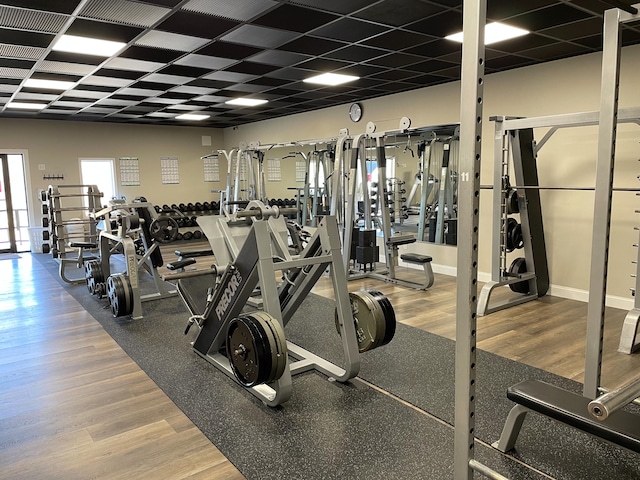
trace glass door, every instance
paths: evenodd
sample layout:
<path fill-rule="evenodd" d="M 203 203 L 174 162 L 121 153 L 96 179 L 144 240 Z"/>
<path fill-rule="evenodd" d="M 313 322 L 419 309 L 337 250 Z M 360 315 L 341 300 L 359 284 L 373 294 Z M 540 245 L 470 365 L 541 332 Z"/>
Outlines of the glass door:
<path fill-rule="evenodd" d="M 0 253 L 30 251 L 29 233 L 28 229 L 29 225 L 24 163 L 22 154 L 10 154 L 0 153 Z"/>

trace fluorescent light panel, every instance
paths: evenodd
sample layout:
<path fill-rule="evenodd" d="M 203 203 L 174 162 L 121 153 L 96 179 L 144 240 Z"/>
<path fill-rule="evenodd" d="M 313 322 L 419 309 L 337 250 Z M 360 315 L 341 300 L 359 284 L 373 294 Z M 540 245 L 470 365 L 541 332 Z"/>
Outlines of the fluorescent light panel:
<path fill-rule="evenodd" d="M 530 33 L 529 31 L 497 22 L 493 22 L 485 26 L 485 45 L 488 45 L 502 41 L 523 36 Z M 446 37 L 446 39 L 462 43 L 463 41 L 463 31 Z"/>
<path fill-rule="evenodd" d="M 318 84 L 332 86 L 340 85 L 346 83 L 359 79 L 359 77 L 350 75 L 339 74 L 333 73 L 327 73 L 308 78 L 303 80 L 303 82 L 308 83 Z"/>
<path fill-rule="evenodd" d="M 61 91 L 66 90 L 73 88 L 75 84 L 74 82 L 53 80 L 39 79 L 27 79 L 24 86 L 27 87 Z"/>
<path fill-rule="evenodd" d="M 210 117 L 210 115 L 198 114 L 182 114 L 175 117 L 175 118 L 179 120 L 192 120 L 199 121 L 204 120 Z"/>
<path fill-rule="evenodd" d="M 109 57 L 116 53 L 126 46 L 125 43 L 70 35 L 63 35 L 54 45 L 52 48 L 55 51 L 60 51 L 81 54 Z"/>
<path fill-rule="evenodd" d="M 14 102 L 10 102 L 5 106 L 8 108 L 22 109 L 29 110 L 40 110 L 44 109 L 47 105 L 48 104 L 38 103 L 30 103 Z"/>
<path fill-rule="evenodd" d="M 260 99 L 256 99 L 240 97 L 240 98 L 233 99 L 225 102 L 225 104 L 243 106 L 255 106 L 267 103 L 267 100 Z"/>

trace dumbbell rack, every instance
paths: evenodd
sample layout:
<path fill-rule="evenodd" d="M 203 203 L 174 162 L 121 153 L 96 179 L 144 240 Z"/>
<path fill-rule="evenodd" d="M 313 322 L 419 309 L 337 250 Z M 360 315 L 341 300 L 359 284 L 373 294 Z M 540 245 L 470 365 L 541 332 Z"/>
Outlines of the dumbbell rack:
<path fill-rule="evenodd" d="M 407 198 L 405 197 L 406 191 L 404 187 L 405 182 L 396 178 L 388 178 L 388 191 L 390 199 L 390 214 L 392 222 L 393 223 L 403 224 L 406 219 L 408 219 L 408 208 L 406 204 Z"/>
<path fill-rule="evenodd" d="M 169 216 L 175 220 L 179 229 L 184 230 L 176 235 L 175 241 L 186 241 L 206 239 L 203 234 L 197 223 L 197 217 L 204 215 L 217 215 L 220 207 L 218 202 L 197 202 L 195 203 L 187 203 L 173 204 L 170 206 L 166 204 L 161 207 L 156 205 L 155 207 L 156 213 Z"/>

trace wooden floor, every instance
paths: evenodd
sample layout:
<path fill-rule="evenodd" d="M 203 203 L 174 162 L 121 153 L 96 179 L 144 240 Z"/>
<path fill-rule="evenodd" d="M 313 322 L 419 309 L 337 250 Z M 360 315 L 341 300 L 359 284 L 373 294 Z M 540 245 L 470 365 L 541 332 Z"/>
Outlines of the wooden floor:
<path fill-rule="evenodd" d="M 102 328 L 43 268 L 29 253 L 18 260 L 0 260 L 0 454 L 0 479 L 172 478 L 235 479 L 243 477 L 172 402 L 122 350 Z M 580 381 L 583 374 L 586 304 L 552 297 L 545 298 L 479 319 L 479 348 Z M 437 274 L 434 286 L 426 293 L 370 279 L 349 282 L 349 290 L 376 289 L 388 295 L 400 321 L 449 338 L 455 336 L 455 278 Z M 609 387 L 630 379 L 640 370 L 640 355 L 624 355 L 616 352 L 621 323 L 626 312 L 610 309 L 607 314 L 602 382 Z M 332 293 L 330 280 L 322 278 L 313 292 L 330 297 Z M 400 275 L 417 276 L 416 270 L 400 269 Z"/>

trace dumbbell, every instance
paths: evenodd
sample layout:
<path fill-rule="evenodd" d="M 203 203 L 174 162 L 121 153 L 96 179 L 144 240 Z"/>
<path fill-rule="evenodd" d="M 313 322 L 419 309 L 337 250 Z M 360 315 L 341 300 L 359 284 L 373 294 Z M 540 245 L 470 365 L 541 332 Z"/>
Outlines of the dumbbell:
<path fill-rule="evenodd" d="M 189 231 L 183 234 L 183 240 L 188 241 L 192 239 L 193 237 L 193 233 Z"/>
<path fill-rule="evenodd" d="M 204 211 L 210 211 L 212 210 L 212 206 L 211 203 L 205 201 L 202 205 Z"/>
<path fill-rule="evenodd" d="M 199 230 L 197 230 L 193 232 L 193 238 L 196 239 L 201 239 L 202 237 L 202 232 Z"/>
<path fill-rule="evenodd" d="M 180 203 L 178 206 L 178 209 L 179 211 L 185 213 L 183 212 L 187 211 L 187 207 L 184 203 Z"/>
<path fill-rule="evenodd" d="M 198 202 L 196 202 L 194 206 L 195 207 L 195 211 L 201 211 L 203 210 L 203 206 L 202 203 Z"/>
<path fill-rule="evenodd" d="M 187 206 L 187 210 L 190 211 L 195 211 L 195 205 L 192 203 L 188 203 Z"/>

